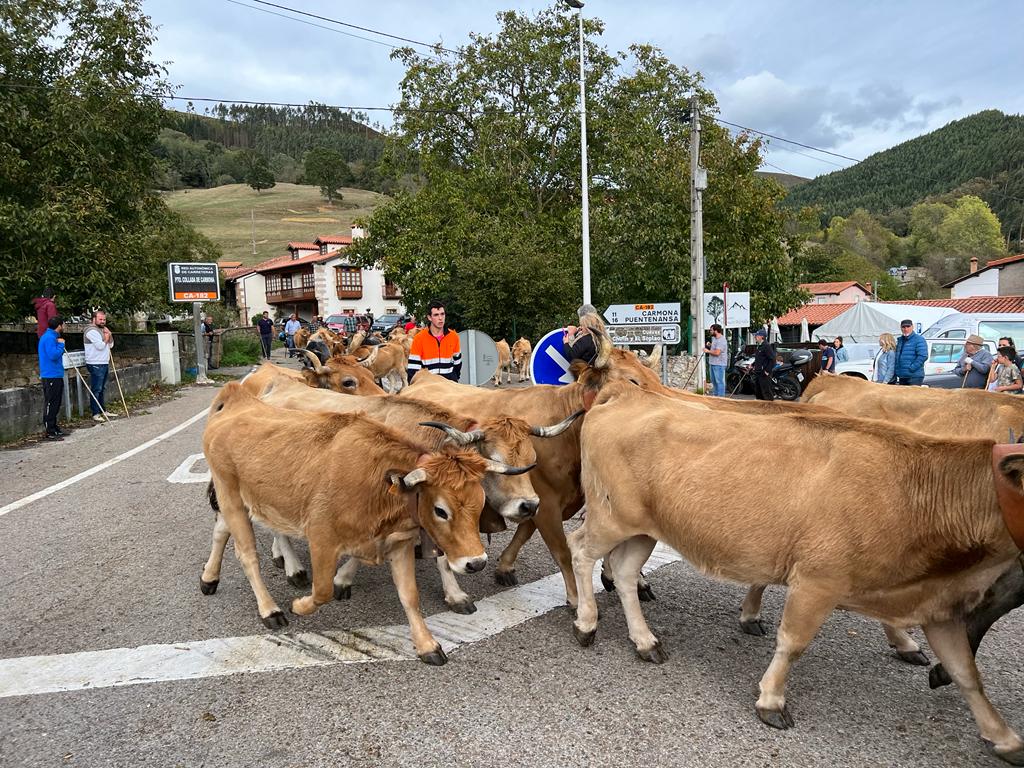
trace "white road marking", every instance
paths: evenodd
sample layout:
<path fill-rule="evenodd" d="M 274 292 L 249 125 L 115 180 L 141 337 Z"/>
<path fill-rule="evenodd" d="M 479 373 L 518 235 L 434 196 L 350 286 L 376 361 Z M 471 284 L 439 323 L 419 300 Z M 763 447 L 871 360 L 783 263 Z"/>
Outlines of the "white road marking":
<path fill-rule="evenodd" d="M 205 455 L 202 453 L 196 453 L 188 456 L 174 471 L 167 479 L 168 482 L 184 484 L 193 483 L 207 483 L 211 478 L 211 473 L 209 469 L 204 472 L 197 473 L 193 471 L 193 467 L 199 460 L 205 460 Z"/>
<path fill-rule="evenodd" d="M 0 508 L 0 517 L 59 491 L 100 472 L 137 454 L 184 430 L 207 415 L 209 408 L 204 408 L 201 412 L 175 427 L 152 439 L 134 448 L 74 476 L 16 501 L 10 503 Z"/>
<path fill-rule="evenodd" d="M 267 634 L 54 655 L 0 659 L 0 698 L 162 682 L 341 664 L 416 660 L 407 624 L 319 633 L 306 632 Z M 565 605 L 564 583 L 559 573 L 476 601 L 477 612 L 468 616 L 447 612 L 427 618 L 429 627 L 448 654 Z M 646 573 L 682 559 L 672 550 L 659 543 L 647 564 Z M 601 591 L 599 569 L 595 569 L 595 591 Z"/>

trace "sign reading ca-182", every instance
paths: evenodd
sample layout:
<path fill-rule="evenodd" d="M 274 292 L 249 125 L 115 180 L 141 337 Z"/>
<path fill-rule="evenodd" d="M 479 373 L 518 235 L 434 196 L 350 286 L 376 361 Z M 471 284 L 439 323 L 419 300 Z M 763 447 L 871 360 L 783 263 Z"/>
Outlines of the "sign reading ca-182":
<path fill-rule="evenodd" d="M 609 306 L 604 314 L 608 323 L 615 325 L 646 325 L 679 324 L 681 320 L 681 303 L 622 304 Z"/>
<path fill-rule="evenodd" d="M 187 262 L 185 263 L 168 263 L 169 287 L 170 302 L 189 302 L 220 301 L 220 291 L 218 265 L 214 263 L 204 263 Z"/>

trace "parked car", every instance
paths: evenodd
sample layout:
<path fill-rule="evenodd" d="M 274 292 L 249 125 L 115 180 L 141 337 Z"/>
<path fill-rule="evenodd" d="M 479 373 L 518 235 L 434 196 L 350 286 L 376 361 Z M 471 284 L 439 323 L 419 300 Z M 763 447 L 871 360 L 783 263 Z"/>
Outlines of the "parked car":
<path fill-rule="evenodd" d="M 926 339 L 929 354 L 925 364 L 925 385 L 938 388 L 960 388 L 962 381 L 961 377 L 953 372 L 964 348 L 964 339 L 940 338 L 938 339 Z M 873 359 L 851 361 L 836 364 L 836 373 L 870 380 L 874 379 L 875 364 L 881 352 L 880 349 Z M 995 354 L 995 344 L 987 340 L 985 345 L 990 353 Z"/>
<path fill-rule="evenodd" d="M 395 313 L 393 314 L 389 313 L 375 319 L 371 326 L 371 332 L 378 332 L 385 334 L 395 327 L 400 322 L 404 322 L 404 315 Z"/>
<path fill-rule="evenodd" d="M 356 315 L 337 314 L 328 316 L 325 320 L 325 324 L 331 331 L 345 335 L 352 335 L 357 329 L 358 323 Z"/>

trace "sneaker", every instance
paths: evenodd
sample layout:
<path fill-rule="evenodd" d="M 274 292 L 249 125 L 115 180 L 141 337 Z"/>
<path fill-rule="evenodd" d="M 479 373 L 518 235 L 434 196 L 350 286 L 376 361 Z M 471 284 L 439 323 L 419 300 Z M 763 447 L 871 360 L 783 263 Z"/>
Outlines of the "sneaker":
<path fill-rule="evenodd" d="M 47 433 L 44 439 L 50 441 L 63 441 L 63 436 L 59 434 L 53 433 Z"/>
<path fill-rule="evenodd" d="M 110 413 L 108 412 L 104 412 L 104 416 L 105 415 L 107 419 L 112 419 L 117 418 L 116 414 Z"/>
<path fill-rule="evenodd" d="M 70 432 L 62 430 L 62 429 L 58 427 L 56 431 L 52 434 L 54 434 L 59 437 L 64 437 L 70 435 Z"/>
<path fill-rule="evenodd" d="M 97 422 L 104 422 L 105 420 L 102 414 L 96 414 L 92 416 L 92 420 L 96 421 Z"/>

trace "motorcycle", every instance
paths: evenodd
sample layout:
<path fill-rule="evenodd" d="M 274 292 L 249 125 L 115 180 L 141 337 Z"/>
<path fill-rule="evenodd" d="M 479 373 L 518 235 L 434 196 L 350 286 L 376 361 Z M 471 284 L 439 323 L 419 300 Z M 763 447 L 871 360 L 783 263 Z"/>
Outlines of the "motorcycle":
<path fill-rule="evenodd" d="M 810 350 L 795 350 L 788 361 L 776 365 L 771 374 L 771 383 L 773 395 L 777 398 L 788 401 L 796 401 L 800 397 L 804 375 L 799 369 L 812 360 L 813 354 Z M 754 359 L 753 355 L 738 355 L 734 363 L 734 368 L 743 373 L 747 374 L 744 384 L 752 379 L 749 374 Z M 736 382 L 730 389 L 731 393 L 739 385 L 740 379 L 737 375 Z"/>

